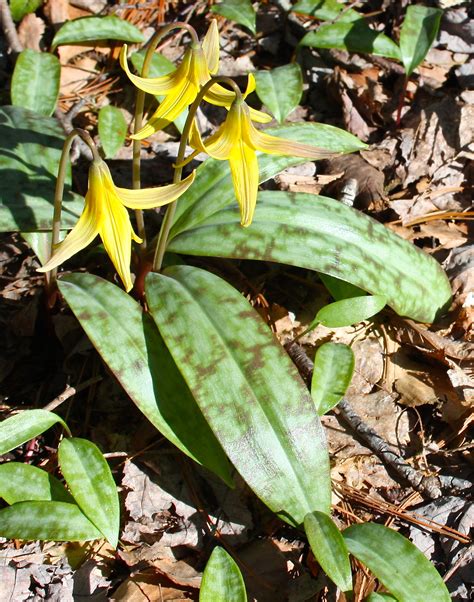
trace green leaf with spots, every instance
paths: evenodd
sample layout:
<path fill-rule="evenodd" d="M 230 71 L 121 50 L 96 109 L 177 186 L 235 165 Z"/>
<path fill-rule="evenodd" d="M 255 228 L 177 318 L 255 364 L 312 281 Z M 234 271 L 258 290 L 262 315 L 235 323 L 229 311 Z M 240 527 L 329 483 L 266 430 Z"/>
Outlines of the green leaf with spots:
<path fill-rule="evenodd" d="M 428 591 L 430 602 L 449 602 L 451 598 L 441 577 L 435 568 L 419 549 L 399 533 L 382 525 L 368 522 L 351 526 L 343 531 L 343 536 L 350 553 L 369 568 L 379 580 L 399 602 L 426 602 Z"/>
<path fill-rule="evenodd" d="M 9 539 L 59 541 L 86 541 L 100 539 L 104 536 L 87 518 L 81 511 L 77 505 L 58 501 L 27 501 L 16 503 L 0 511 L 0 536 Z"/>
<path fill-rule="evenodd" d="M 58 167 L 64 141 L 64 133 L 56 119 L 39 115 L 29 110 L 20 107 L 2 106 L 0 112 L 0 231 L 35 231 L 52 229 L 53 203 Z M 83 198 L 70 192 L 70 169 L 67 169 L 66 186 L 63 203 L 62 224 L 64 228 L 72 227 L 77 221 L 83 209 Z"/>
<path fill-rule="evenodd" d="M 216 473 L 232 487 L 232 481 L 230 465 L 221 447 L 210 429 L 155 326 L 150 316 L 143 313 L 141 306 L 122 290 L 99 277 L 87 274 L 74 274 L 60 280 L 59 287 L 66 300 L 99 353 L 138 408 L 163 435 L 190 457 Z"/>
<path fill-rule="evenodd" d="M 41 115 L 50 116 L 54 112 L 59 94 L 60 73 L 61 69 L 59 59 L 55 56 L 46 52 L 39 52 L 29 49 L 25 49 L 20 54 L 16 62 L 12 78 L 11 89 L 12 105 L 32 110 Z"/>
<path fill-rule="evenodd" d="M 382 295 L 397 313 L 424 322 L 432 322 L 449 306 L 451 295 L 450 283 L 440 265 L 432 258 L 373 219 L 332 199 L 308 194 L 268 191 L 259 194 L 254 220 L 249 228 L 240 228 L 240 215 L 237 205 L 223 208 L 194 227 L 173 237 L 167 248 L 173 252 L 195 255 L 271 261 L 302 267 L 329 274 L 360 287 L 374 295 Z"/>
<path fill-rule="evenodd" d="M 199 596 L 199 602 L 215 602 L 219 601 L 232 602 L 247 602 L 247 597 L 244 582 L 240 571 L 237 565 L 230 555 L 222 547 L 215 547 L 211 555 L 204 571 Z"/>
<path fill-rule="evenodd" d="M 352 576 L 348 550 L 344 539 L 341 533 L 329 515 L 321 512 L 316 511 L 307 515 L 304 520 L 304 527 L 312 551 L 316 559 L 327 575 L 344 593 L 352 590 Z"/>
<path fill-rule="evenodd" d="M 333 302 L 320 309 L 311 323 L 309 329 L 315 328 L 318 324 L 322 324 L 328 328 L 333 328 L 344 327 L 357 324 L 372 317 L 383 309 L 388 300 L 382 295 L 363 295 L 365 296 L 352 297 Z"/>
<path fill-rule="evenodd" d="M 328 49 L 335 48 L 352 52 L 356 52 L 381 56 L 398 60 L 401 60 L 400 50 L 396 43 L 384 34 L 371 29 L 365 19 L 361 19 L 351 22 L 347 22 L 339 21 L 335 23 L 320 26 L 317 30 L 307 33 L 298 44 L 301 46 L 306 46 L 316 48 L 324 48 Z"/>
<path fill-rule="evenodd" d="M 221 0 L 223 1 L 211 6 L 211 11 L 248 28 L 253 34 L 256 34 L 256 13 L 250 0 Z"/>
<path fill-rule="evenodd" d="M 315 357 L 311 388 L 311 394 L 319 415 L 323 415 L 336 406 L 345 393 L 351 381 L 353 373 L 355 360 L 351 348 L 346 345 L 329 342 L 320 346 L 317 351 Z"/>
<path fill-rule="evenodd" d="M 10 451 L 41 434 L 59 422 L 68 433 L 70 432 L 66 424 L 58 415 L 48 411 L 39 409 L 37 410 L 26 410 L 6 419 L 0 423 L 0 455 L 4 454 Z"/>
<path fill-rule="evenodd" d="M 226 282 L 207 271 L 188 266 L 171 266 L 162 274 L 149 274 L 146 283 L 147 301 L 152 315 L 176 363 L 213 431 L 232 462 L 248 484 L 261 499 L 284 520 L 294 525 L 300 525 L 308 511 L 319 510 L 328 511 L 330 502 L 330 489 L 328 459 L 325 437 L 311 398 L 295 367 L 263 321 L 242 295 Z"/>
<path fill-rule="evenodd" d="M 19 21 L 27 14 L 35 12 L 42 4 L 44 0 L 10 0 L 9 4 L 12 17 L 15 21 Z"/>
<path fill-rule="evenodd" d="M 300 0 L 290 9 L 295 12 L 308 15 L 321 20 L 336 20 L 342 22 L 352 22 L 361 18 L 361 14 L 337 0 Z"/>
<path fill-rule="evenodd" d="M 10 462 L 0 465 L 0 498 L 3 498 L 10 505 L 20 502 L 37 500 L 50 501 L 60 501 L 74 503 L 74 499 L 72 497 L 60 481 L 46 471 L 31 465 L 15 462 Z"/>
<path fill-rule="evenodd" d="M 97 446 L 90 441 L 79 438 L 66 438 L 61 441 L 58 450 L 58 459 L 61 471 L 78 506 L 87 517 L 101 532 L 113 547 L 117 547 L 120 524 L 120 510 L 117 489 L 108 464 Z"/>
<path fill-rule="evenodd" d="M 426 56 L 437 36 L 441 18 L 443 11 L 439 9 L 420 5 L 412 5 L 408 7 L 400 32 L 400 45 L 401 59 L 408 77 L 419 65 L 420 65 Z"/>
<path fill-rule="evenodd" d="M 99 112 L 98 125 L 99 136 L 104 152 L 106 158 L 113 158 L 123 145 L 127 134 L 127 124 L 122 112 L 119 108 L 109 105 L 101 108 Z"/>
<path fill-rule="evenodd" d="M 183 231 L 194 227 L 207 218 L 235 201 L 235 196 L 228 162 L 208 159 L 196 170 L 196 178 L 192 186 L 179 199 L 173 227 L 171 235 L 174 236 Z M 339 128 L 323 124 L 305 123 L 298 123 L 281 126 L 265 130 L 267 133 L 303 143 L 310 144 L 336 152 L 347 153 L 363 150 L 367 146 L 353 135 Z M 259 165 L 259 182 L 263 183 L 288 167 L 309 161 L 301 158 L 257 153 Z"/>
<path fill-rule="evenodd" d="M 82 44 L 102 40 L 117 40 L 134 43 L 140 43 L 144 42 L 144 36 L 136 26 L 114 15 L 99 17 L 84 17 L 66 22 L 57 32 L 53 40 L 52 45 L 53 51 L 58 45 L 75 44 Z"/>
<path fill-rule="evenodd" d="M 258 71 L 254 74 L 256 81 L 256 93 L 261 100 L 280 123 L 284 121 L 288 114 L 296 108 L 300 102 L 303 91 L 303 80 L 300 66 L 296 63 L 292 63 L 267 71 Z"/>

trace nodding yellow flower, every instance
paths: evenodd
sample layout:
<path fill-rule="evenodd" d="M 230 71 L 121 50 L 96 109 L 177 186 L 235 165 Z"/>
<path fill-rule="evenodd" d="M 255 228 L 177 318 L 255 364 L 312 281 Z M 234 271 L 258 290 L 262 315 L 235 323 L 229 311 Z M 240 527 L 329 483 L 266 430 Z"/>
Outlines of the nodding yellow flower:
<path fill-rule="evenodd" d="M 229 110 L 225 121 L 216 132 L 203 143 L 199 132 L 194 122 L 191 130 L 189 143 L 196 150 L 183 164 L 188 162 L 199 152 L 203 152 L 216 159 L 229 161 L 236 196 L 241 212 L 241 226 L 248 227 L 252 221 L 256 205 L 259 180 L 259 171 L 256 150 L 269 154 L 286 155 L 315 159 L 329 158 L 337 153 L 310 145 L 296 142 L 267 134 L 256 129 L 251 120 L 249 108 L 243 99 L 236 99 Z"/>
<path fill-rule="evenodd" d="M 143 139 L 163 128 L 180 115 L 195 99 L 199 91 L 217 71 L 219 63 L 219 36 L 216 21 L 213 20 L 201 44 L 192 43 L 185 53 L 182 62 L 174 71 L 167 75 L 155 78 L 143 78 L 131 73 L 128 66 L 127 57 L 127 45 L 123 46 L 120 56 L 121 65 L 134 85 L 145 92 L 156 95 L 166 96 L 146 125 L 131 137 L 138 140 Z M 216 83 L 203 99 L 212 104 L 229 108 L 235 99 L 235 93 Z M 252 109 L 252 119 L 264 123 L 271 121 L 271 117 L 264 113 Z M 251 92 L 256 88 L 254 79 L 250 78 L 246 94 Z"/>
<path fill-rule="evenodd" d="M 89 187 L 85 197 L 84 209 L 76 225 L 59 245 L 53 255 L 43 267 L 38 269 L 39 273 L 50 271 L 90 244 L 99 233 L 104 246 L 124 285 L 127 292 L 132 288 L 130 268 L 131 252 L 131 241 L 142 242 L 133 230 L 127 209 L 150 209 L 167 204 L 175 200 L 188 189 L 194 180 L 194 172 L 184 180 L 178 183 L 155 188 L 133 190 L 115 187 L 108 167 L 103 160 L 93 160 L 89 173 Z"/>

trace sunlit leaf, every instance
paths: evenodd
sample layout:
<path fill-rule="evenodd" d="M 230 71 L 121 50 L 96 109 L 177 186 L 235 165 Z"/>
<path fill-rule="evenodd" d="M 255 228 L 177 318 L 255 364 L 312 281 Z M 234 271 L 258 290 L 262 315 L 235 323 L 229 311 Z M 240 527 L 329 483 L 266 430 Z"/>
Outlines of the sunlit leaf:
<path fill-rule="evenodd" d="M 408 6 L 406 14 L 400 32 L 400 44 L 401 58 L 408 77 L 424 59 L 436 38 L 438 33 L 441 18 L 443 11 L 439 9 L 416 4 Z"/>
<path fill-rule="evenodd" d="M 4 464 L 0 465 L 0 497 L 4 499 L 7 503 L 11 505 L 18 502 L 38 500 L 51 501 L 60 501 L 74 503 L 74 499 L 72 497 L 60 481 L 46 471 L 31 465 L 15 462 L 9 462 Z"/>
<path fill-rule="evenodd" d="M 11 87 L 12 105 L 32 110 L 39 114 L 49 116 L 54 112 L 58 98 L 61 66 L 57 57 L 49 53 L 25 49 L 18 56 L 13 73 Z"/>
<path fill-rule="evenodd" d="M 372 592 L 368 597 L 364 599 L 364 602 L 397 602 L 397 599 L 389 594 L 385 593 L 377 592 Z"/>
<path fill-rule="evenodd" d="M 319 274 L 320 279 L 335 301 L 353 297 L 363 296 L 364 292 L 362 289 L 328 274 Z"/>
<path fill-rule="evenodd" d="M 12 17 L 15 21 L 19 21 L 27 14 L 35 12 L 42 4 L 44 0 L 10 0 L 9 2 L 10 10 Z"/>
<path fill-rule="evenodd" d="M 6 419 L 0 423 L 0 455 L 4 454 L 41 434 L 59 422 L 69 433 L 67 425 L 59 416 L 49 411 L 39 409 L 37 410 L 26 410 Z"/>
<path fill-rule="evenodd" d="M 106 158 L 113 158 L 123 145 L 127 134 L 127 124 L 125 119 L 121 110 L 110 105 L 108 105 L 101 108 L 99 112 L 98 124 L 98 128 L 100 139 Z"/>
<path fill-rule="evenodd" d="M 311 327 L 315 326 L 320 323 L 329 328 L 335 328 L 348 326 L 356 324 L 368 319 L 383 309 L 387 302 L 386 296 L 381 295 L 363 295 L 365 296 L 353 297 L 334 302 L 325 306 L 319 310 L 310 326 Z"/>
<path fill-rule="evenodd" d="M 344 592 L 352 590 L 352 576 L 348 550 L 342 534 L 332 520 L 329 515 L 321 512 L 316 511 L 307 515 L 304 520 L 304 527 L 312 551 L 316 559 L 330 579 Z"/>
<path fill-rule="evenodd" d="M 382 525 L 373 523 L 363 523 L 354 525 L 344 530 L 343 535 L 350 553 L 369 568 L 380 581 L 399 602 L 426 602 L 428 593 L 430 602 L 449 602 L 451 598 L 441 577 L 435 568 L 422 552 L 407 539 L 397 532 Z"/>
<path fill-rule="evenodd" d="M 250 0 L 222 0 L 222 1 L 211 6 L 211 11 L 248 28 L 253 34 L 256 34 L 256 13 Z"/>
<path fill-rule="evenodd" d="M 53 49 L 60 45 L 71 44 L 81 44 L 101 40 L 119 40 L 134 43 L 143 43 L 144 37 L 140 30 L 129 22 L 122 19 L 115 15 L 98 17 L 93 16 L 74 19 L 63 24 L 54 37 L 52 44 Z"/>
<path fill-rule="evenodd" d="M 354 368 L 354 355 L 350 347 L 346 345 L 329 342 L 320 346 L 316 353 L 312 378 L 311 393 L 314 402 L 319 415 L 323 415 L 336 406 L 345 393 L 350 383 Z"/>
<path fill-rule="evenodd" d="M 292 363 L 259 315 L 240 293 L 220 278 L 206 271 L 188 266 L 173 266 L 165 270 L 164 274 L 148 274 L 146 285 L 147 301 L 152 315 L 177 365 L 216 436 L 232 462 L 250 487 L 280 517 L 294 525 L 300 524 L 309 510 L 328 511 L 330 497 L 327 453 L 324 435 L 310 395 Z"/>
<path fill-rule="evenodd" d="M 247 602 L 247 597 L 244 582 L 240 571 L 237 565 L 230 555 L 222 547 L 216 547 L 213 551 L 211 555 L 204 571 L 199 596 L 199 602 L 215 602 L 219 601 L 232 602 Z"/>
<path fill-rule="evenodd" d="M 260 99 L 279 122 L 282 123 L 289 113 L 299 104 L 303 90 L 303 83 L 301 69 L 297 63 L 292 63 L 267 71 L 258 71 L 255 73 L 256 85 L 256 92 Z"/>
<path fill-rule="evenodd" d="M 349 22 L 357 20 L 361 18 L 361 14 L 337 0 L 300 0 L 292 6 L 292 11 L 299 13 L 306 14 L 321 20 L 335 20 L 343 22 Z"/>

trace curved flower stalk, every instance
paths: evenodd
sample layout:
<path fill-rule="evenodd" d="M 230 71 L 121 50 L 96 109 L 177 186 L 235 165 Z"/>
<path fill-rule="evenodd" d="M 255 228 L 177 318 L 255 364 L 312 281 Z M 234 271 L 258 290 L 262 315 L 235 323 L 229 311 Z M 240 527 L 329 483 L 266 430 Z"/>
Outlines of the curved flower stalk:
<path fill-rule="evenodd" d="M 130 138 L 137 140 L 143 139 L 166 126 L 180 115 L 196 98 L 200 90 L 218 70 L 219 60 L 219 36 L 216 21 L 213 20 L 201 44 L 193 41 L 186 51 L 180 65 L 170 74 L 155 78 L 140 77 L 130 72 L 127 60 L 127 45 L 123 46 L 120 56 L 121 65 L 134 85 L 145 92 L 156 95 L 166 96 L 146 125 Z M 217 84 L 203 97 L 206 101 L 212 104 L 229 108 L 235 99 L 235 93 Z M 271 121 L 271 116 L 254 109 L 250 109 L 253 120 L 263 123 Z M 251 92 L 256 88 L 254 79 L 250 79 L 246 94 Z"/>
<path fill-rule="evenodd" d="M 108 167 L 102 159 L 95 159 L 91 165 L 89 173 L 89 187 L 85 197 L 85 204 L 83 212 L 74 228 L 58 246 L 53 255 L 43 267 L 38 269 L 39 272 L 49 272 L 91 243 L 99 233 L 104 246 L 124 285 L 127 292 L 131 290 L 132 286 L 130 267 L 132 239 L 140 244 L 141 240 L 133 230 L 127 209 L 150 209 L 171 203 L 187 190 L 194 180 L 195 172 L 181 182 L 155 188 L 130 190 L 115 186 Z"/>
<path fill-rule="evenodd" d="M 315 159 L 329 158 L 338 154 L 328 150 L 270 135 L 256 129 L 252 122 L 249 107 L 242 98 L 236 98 L 229 110 L 225 121 L 216 132 L 204 142 L 194 122 L 192 126 L 189 143 L 196 150 L 183 164 L 189 162 L 198 152 L 203 152 L 216 159 L 229 161 L 236 197 L 241 210 L 241 226 L 248 227 L 252 221 L 256 204 L 259 180 L 259 171 L 256 150 L 269 154 L 286 155 Z"/>

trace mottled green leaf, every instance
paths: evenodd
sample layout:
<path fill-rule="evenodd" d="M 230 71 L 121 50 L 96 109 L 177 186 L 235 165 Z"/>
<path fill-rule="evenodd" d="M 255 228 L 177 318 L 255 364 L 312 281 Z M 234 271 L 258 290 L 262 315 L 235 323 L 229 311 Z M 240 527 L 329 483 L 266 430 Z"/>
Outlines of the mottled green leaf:
<path fill-rule="evenodd" d="M 85 274 L 74 274 L 60 280 L 59 288 L 93 344 L 132 400 L 154 426 L 167 438 L 187 455 L 215 472 L 228 484 L 232 484 L 229 462 L 203 416 L 149 315 L 143 313 L 141 306 L 122 290 L 116 286 L 96 276 Z"/>
<path fill-rule="evenodd" d="M 306 14 L 321 20 L 336 20 L 342 22 L 351 22 L 361 18 L 361 14 L 337 0 L 299 0 L 292 8 L 291 10 L 298 13 Z"/>
<path fill-rule="evenodd" d="M 350 553 L 369 568 L 380 581 L 399 602 L 426 602 L 428 592 L 430 602 L 449 602 L 451 599 L 447 589 L 440 575 L 424 554 L 407 539 L 397 532 L 382 525 L 373 523 L 363 523 L 354 525 L 344 530 L 343 535 Z"/>
<path fill-rule="evenodd" d="M 354 368 L 354 355 L 350 347 L 346 345 L 329 342 L 320 346 L 316 353 L 312 378 L 311 393 L 314 402 L 319 415 L 323 415 L 336 406 L 345 393 L 351 381 Z"/>
<path fill-rule="evenodd" d="M 120 40 L 125 42 L 138 43 L 144 42 L 144 36 L 137 27 L 115 15 L 96 17 L 93 16 L 74 19 L 63 24 L 54 37 L 52 45 L 53 49 L 60 45 L 71 44 L 81 44 L 101 40 Z"/>
<path fill-rule="evenodd" d="M 58 541 L 85 541 L 103 538 L 101 533 L 87 518 L 81 511 L 77 505 L 58 501 L 26 501 L 17 503 L 0 511 L 0 536 L 9 539 Z"/>
<path fill-rule="evenodd" d="M 383 309 L 387 302 L 386 296 L 380 295 L 365 295 L 362 296 L 339 300 L 325 306 L 319 310 L 310 326 L 314 327 L 318 324 L 322 324 L 329 328 L 335 328 L 348 326 L 357 324 L 373 316 Z"/>
<path fill-rule="evenodd" d="M 248 28 L 253 34 L 256 34 L 256 13 L 250 0 L 221 0 L 223 1 L 211 6 L 211 11 Z"/>
<path fill-rule="evenodd" d="M 171 235 L 174 236 L 180 232 L 195 226 L 213 214 L 235 201 L 235 196 L 228 162 L 207 159 L 197 170 L 196 178 L 192 186 L 180 197 L 177 207 L 174 224 Z M 339 128 L 323 124 L 307 123 L 298 123 L 267 129 L 266 133 L 342 153 L 348 153 L 365 149 L 366 145 L 353 135 Z M 288 167 L 306 162 L 307 159 L 293 157 L 259 154 L 259 179 L 260 183 L 264 182 Z"/>
<path fill-rule="evenodd" d="M 49 259 L 51 250 L 51 232 L 21 232 L 21 236 L 24 238 L 39 260 L 43 266 Z M 68 232 L 62 231 L 62 237 L 63 239 Z"/>
<path fill-rule="evenodd" d="M 50 229 L 53 215 L 53 201 L 58 167 L 64 140 L 64 133 L 56 119 L 39 115 L 29 110 L 18 107 L 5 106 L 0 108 L 0 231 L 33 231 Z M 70 193 L 70 171 L 68 168 L 66 180 L 66 191 L 64 197 L 62 216 L 64 229 L 75 224 L 82 211 L 83 201 L 81 197 Z"/>
<path fill-rule="evenodd" d="M 416 4 L 418 5 L 409 5 L 400 31 L 400 44 L 401 58 L 408 77 L 424 59 L 436 38 L 438 33 L 441 18 L 443 11 L 439 9 Z"/>
<path fill-rule="evenodd" d="M 310 32 L 305 35 L 300 42 L 300 46 L 307 46 L 317 48 L 335 48 L 352 52 L 356 52 L 376 55 L 401 60 L 400 50 L 396 43 L 385 35 L 370 28 L 367 22 L 363 18 L 352 22 L 345 22 L 341 21 L 331 24 L 322 25 L 315 31 Z"/>
<path fill-rule="evenodd" d="M 199 596 L 199 602 L 215 602 L 219 601 L 232 602 L 247 602 L 247 597 L 244 582 L 240 571 L 237 565 L 230 555 L 222 547 L 216 547 L 213 551 L 211 555 L 204 571 Z"/>
<path fill-rule="evenodd" d="M 16 62 L 12 78 L 11 89 L 12 105 L 32 110 L 41 115 L 50 116 L 54 112 L 59 94 L 60 73 L 61 69 L 59 59 L 55 56 L 49 53 L 25 49 L 20 54 Z"/>
<path fill-rule="evenodd" d="M 26 410 L 6 419 L 0 423 L 0 455 L 4 454 L 41 434 L 59 422 L 69 433 L 67 425 L 59 416 L 49 411 L 39 409 L 37 410 Z"/>
<path fill-rule="evenodd" d="M 332 520 L 329 515 L 321 512 L 316 511 L 307 515 L 304 520 L 304 527 L 312 551 L 316 559 L 330 579 L 344 592 L 352 590 L 352 576 L 348 550 L 342 534 Z"/>
<path fill-rule="evenodd" d="M 300 102 L 303 90 L 303 80 L 300 66 L 296 63 L 292 63 L 267 71 L 258 71 L 254 74 L 256 81 L 256 92 L 258 96 L 274 116 L 279 123 L 283 122 L 287 116 Z"/>
<path fill-rule="evenodd" d="M 449 306 L 451 295 L 449 282 L 442 268 L 434 259 L 368 216 L 329 198 L 306 194 L 267 191 L 259 194 L 254 220 L 249 228 L 240 228 L 240 215 L 237 205 L 222 209 L 204 221 L 199 221 L 197 226 L 174 237 L 168 247 L 171 252 L 197 255 L 272 261 L 306 268 L 333 275 L 365 289 L 372 294 L 385 296 L 388 304 L 399 314 L 424 322 L 431 322 Z"/>
<path fill-rule="evenodd" d="M 19 21 L 27 14 L 35 12 L 42 4 L 44 0 L 9 0 L 10 10 L 12 17 L 15 21 Z"/>
<path fill-rule="evenodd" d="M 324 435 L 310 395 L 292 363 L 258 314 L 240 293 L 220 278 L 206 271 L 188 266 L 171 266 L 163 274 L 149 274 L 146 284 L 147 300 L 152 315 L 177 365 L 216 436 L 234 465 L 251 488 L 280 517 L 294 525 L 301 524 L 306 513 L 316 509 L 328 511 L 330 494 L 327 453 Z"/>
<path fill-rule="evenodd" d="M 365 293 L 363 290 L 349 283 L 334 277 L 327 274 L 318 274 L 321 280 L 335 301 L 337 301 L 348 298 L 361 296 Z"/>
<path fill-rule="evenodd" d="M 123 145 L 127 134 L 127 124 L 122 112 L 119 108 L 109 105 L 101 108 L 99 112 L 98 125 L 98 130 L 101 144 L 106 158 L 113 158 Z"/>
<path fill-rule="evenodd" d="M 117 547 L 120 523 L 120 510 L 117 489 L 109 467 L 101 452 L 95 444 L 85 439 L 77 438 L 66 438 L 61 441 L 58 450 L 58 459 L 61 471 L 78 506 L 87 517 L 101 532 L 113 547 Z"/>
<path fill-rule="evenodd" d="M 72 497 L 60 481 L 46 471 L 31 465 L 15 462 L 9 462 L 4 464 L 0 465 L 0 497 L 4 499 L 7 503 L 11 505 L 18 502 L 38 500 L 51 501 L 60 501 L 74 503 L 74 499 Z"/>

